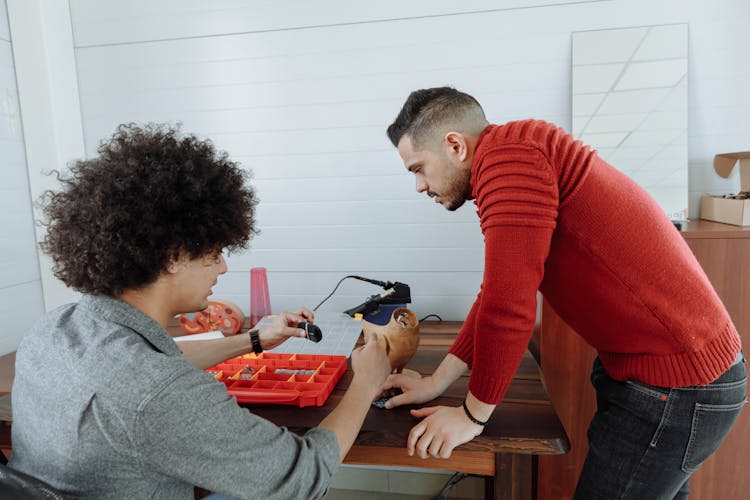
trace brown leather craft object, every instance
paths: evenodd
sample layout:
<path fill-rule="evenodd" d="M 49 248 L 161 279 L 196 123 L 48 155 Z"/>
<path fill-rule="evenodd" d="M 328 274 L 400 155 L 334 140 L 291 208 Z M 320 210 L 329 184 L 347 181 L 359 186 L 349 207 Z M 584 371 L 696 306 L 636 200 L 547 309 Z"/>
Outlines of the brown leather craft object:
<path fill-rule="evenodd" d="M 389 322 L 385 325 L 376 325 L 366 321 L 362 322 L 364 336 L 366 340 L 374 335 L 378 344 L 385 349 L 389 359 L 392 371 L 396 373 L 401 373 L 403 369 L 416 352 L 419 342 L 419 321 L 416 315 L 410 310 L 406 308 L 397 308 L 393 313 Z"/>

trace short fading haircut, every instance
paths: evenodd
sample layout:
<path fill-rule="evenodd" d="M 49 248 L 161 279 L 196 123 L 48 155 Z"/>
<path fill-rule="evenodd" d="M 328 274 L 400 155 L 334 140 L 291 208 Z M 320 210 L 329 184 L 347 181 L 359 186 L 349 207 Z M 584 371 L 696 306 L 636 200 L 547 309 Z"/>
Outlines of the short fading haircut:
<path fill-rule="evenodd" d="M 63 186 L 57 191 L 46 191 L 42 201 L 48 230 L 40 247 L 53 258 L 53 273 L 68 286 L 83 293 L 116 296 L 129 289 L 137 289 L 154 282 L 167 267 L 170 260 L 184 255 L 195 258 L 225 249 L 234 250 L 245 248 L 255 230 L 254 208 L 257 202 L 254 189 L 245 183 L 249 174 L 206 140 L 180 134 L 178 128 L 156 124 L 140 127 L 133 124 L 120 125 L 110 139 L 101 143 L 96 157 L 75 162 L 67 172 L 56 173 Z"/>
<path fill-rule="evenodd" d="M 458 132 L 478 134 L 486 127 L 487 121 L 480 104 L 474 97 L 450 87 L 435 87 L 437 88 L 422 89 L 411 92 L 394 122 L 387 128 L 387 134 L 393 145 L 397 147 L 399 142 L 404 135 L 408 135 L 416 148 L 422 148 L 430 138 L 431 133 L 444 129 L 451 128 Z"/>

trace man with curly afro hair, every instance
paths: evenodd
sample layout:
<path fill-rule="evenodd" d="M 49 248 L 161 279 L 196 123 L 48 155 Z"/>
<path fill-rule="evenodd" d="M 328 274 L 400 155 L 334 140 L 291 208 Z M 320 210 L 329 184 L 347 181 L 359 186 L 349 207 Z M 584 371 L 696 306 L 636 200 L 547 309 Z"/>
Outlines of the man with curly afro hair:
<path fill-rule="evenodd" d="M 42 318 L 23 339 L 17 351 L 12 401 L 14 415 L 12 467 L 43 480 L 66 496 L 84 499 L 192 499 L 194 485 L 215 492 L 215 498 L 319 498 L 325 494 L 336 469 L 352 445 L 372 401 L 391 369 L 384 351 L 372 340 L 352 353 L 353 381 L 339 405 L 316 427 L 301 437 L 252 414 L 227 395 L 225 386 L 201 370 L 227 358 L 253 351 L 250 335 L 242 334 L 213 341 L 184 343 L 184 354 L 166 331 L 167 324 L 176 314 L 204 309 L 219 274 L 228 270 L 221 252 L 245 248 L 254 229 L 255 192 L 246 182 L 247 174 L 224 153 L 217 153 L 210 142 L 182 135 L 174 128 L 156 125 L 141 127 L 132 124 L 120 126 L 110 141 L 101 144 L 96 158 L 76 162 L 67 174 L 57 174 L 63 188 L 45 195 L 46 235 L 41 248 L 53 258 L 55 275 L 71 288 L 82 293 L 80 302 L 59 307 Z M 272 348 L 291 336 L 304 336 L 297 323 L 314 319 L 312 312 L 305 309 L 281 313 L 269 326 L 253 332 L 261 348 Z"/>

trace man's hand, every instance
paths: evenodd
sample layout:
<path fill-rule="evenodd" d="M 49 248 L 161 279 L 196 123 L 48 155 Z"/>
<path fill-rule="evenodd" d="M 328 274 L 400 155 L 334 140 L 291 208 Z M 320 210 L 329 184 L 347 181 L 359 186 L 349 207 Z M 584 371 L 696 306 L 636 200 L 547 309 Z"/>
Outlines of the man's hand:
<path fill-rule="evenodd" d="M 301 321 L 313 322 L 314 316 L 312 312 L 306 308 L 301 308 L 294 312 L 283 312 L 271 319 L 270 323 L 259 329 L 259 337 L 264 350 L 271 349 L 281 344 L 290 337 L 305 337 L 305 331 L 295 326 Z"/>
<path fill-rule="evenodd" d="M 389 393 L 399 389 L 402 393 L 391 397 L 385 404 L 385 408 L 388 409 L 407 404 L 417 404 L 429 401 L 437 397 L 442 392 L 436 386 L 432 377 L 426 377 L 418 379 L 401 374 L 396 374 L 389 377 L 381 388 L 381 396 L 385 397 Z"/>
<path fill-rule="evenodd" d="M 375 339 L 371 338 L 362 346 L 354 350 L 351 355 L 352 367 L 354 374 L 352 385 L 356 384 L 368 389 L 372 397 L 374 397 L 390 373 L 390 364 L 385 349 L 378 345 Z"/>
<path fill-rule="evenodd" d="M 432 400 L 444 392 L 448 386 L 460 377 L 468 368 L 465 362 L 452 354 L 448 354 L 431 376 L 418 379 L 399 374 L 391 376 L 381 388 L 381 396 L 385 396 L 395 389 L 400 389 L 402 393 L 389 399 L 385 404 L 385 408 L 389 409 L 406 404 L 418 404 Z"/>
<path fill-rule="evenodd" d="M 449 458 L 454 448 L 471 440 L 482 432 L 483 427 L 474 423 L 469 420 L 462 407 L 456 407 L 434 406 L 411 410 L 412 415 L 419 418 L 426 417 L 410 431 L 407 441 L 407 452 L 411 457 L 416 452 L 420 458 Z"/>

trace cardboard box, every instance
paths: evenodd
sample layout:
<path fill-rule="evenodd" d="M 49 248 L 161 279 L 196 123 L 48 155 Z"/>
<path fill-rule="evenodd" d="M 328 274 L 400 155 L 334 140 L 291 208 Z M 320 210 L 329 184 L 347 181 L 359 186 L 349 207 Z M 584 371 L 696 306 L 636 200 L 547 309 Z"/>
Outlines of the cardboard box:
<path fill-rule="evenodd" d="M 701 218 L 708 220 L 742 226 L 750 226 L 750 198 L 734 199 L 727 197 L 706 195 L 701 198 Z M 741 196 L 750 192 L 750 151 L 742 152 L 717 154 L 714 159 L 714 170 L 722 177 L 727 178 L 738 163 L 740 171 Z"/>

